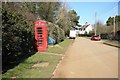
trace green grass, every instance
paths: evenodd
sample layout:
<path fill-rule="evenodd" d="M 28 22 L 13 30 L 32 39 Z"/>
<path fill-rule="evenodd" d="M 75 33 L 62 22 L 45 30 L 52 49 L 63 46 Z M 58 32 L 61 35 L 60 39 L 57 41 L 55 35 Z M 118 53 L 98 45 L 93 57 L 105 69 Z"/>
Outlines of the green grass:
<path fill-rule="evenodd" d="M 2 78 L 49 78 L 51 77 L 53 72 L 61 57 L 60 55 L 43 54 L 42 54 L 39 52 L 37 52 L 37 53 L 28 58 L 23 62 L 21 63 L 17 66 L 12 69 L 8 70 L 6 73 L 2 74 Z M 48 48 L 48 52 L 61 53 L 63 54 L 63 52 L 64 54 L 70 44 L 74 41 L 73 40 L 67 39 L 64 40 L 64 41 L 58 44 L 59 46 L 60 47 L 56 46 L 50 47 Z M 41 63 L 39 62 L 49 62 L 49 65 L 47 67 L 43 67 L 33 68 L 32 66 L 37 63 Z"/>
<path fill-rule="evenodd" d="M 52 73 L 54 70 L 56 65 L 61 57 L 61 56 L 52 55 L 42 54 L 38 52 L 38 53 L 35 54 L 27 59 L 22 63 L 21 63 L 17 66 L 14 68 L 9 70 L 1 76 L 3 77 L 1 78 L 9 78 L 13 77 L 18 78 L 49 78 L 52 74 Z M 39 62 L 49 62 L 49 65 L 46 67 L 33 68 L 32 66 L 37 63 L 41 63 Z"/>
<path fill-rule="evenodd" d="M 73 44 L 71 43 L 75 40 L 69 39 L 65 39 L 64 41 L 58 44 L 51 47 L 50 45 L 47 51 L 48 52 L 56 53 L 63 54 L 64 54 L 67 49 L 68 48 L 70 44 Z"/>

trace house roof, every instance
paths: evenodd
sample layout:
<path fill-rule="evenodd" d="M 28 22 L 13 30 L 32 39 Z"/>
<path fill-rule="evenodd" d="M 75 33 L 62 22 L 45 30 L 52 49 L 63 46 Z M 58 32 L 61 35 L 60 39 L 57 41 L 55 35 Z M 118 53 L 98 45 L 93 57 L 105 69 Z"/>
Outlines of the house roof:
<path fill-rule="evenodd" d="M 84 23 L 86 24 L 80 27 L 76 26 L 75 28 L 85 29 L 89 26 L 91 25 L 87 23 Z"/>
<path fill-rule="evenodd" d="M 87 28 L 90 24 L 86 24 L 81 27 L 83 29 Z"/>

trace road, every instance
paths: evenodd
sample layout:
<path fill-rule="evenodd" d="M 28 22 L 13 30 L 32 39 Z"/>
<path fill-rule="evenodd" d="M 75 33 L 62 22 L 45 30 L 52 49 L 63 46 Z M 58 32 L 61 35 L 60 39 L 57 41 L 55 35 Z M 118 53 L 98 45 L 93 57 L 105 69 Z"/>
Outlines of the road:
<path fill-rule="evenodd" d="M 82 38 L 84 37 L 80 37 L 76 38 L 73 44 L 69 48 L 66 52 L 65 56 L 58 66 L 54 72 L 54 74 L 53 78 L 118 78 L 118 48 L 110 46 L 104 44 L 103 45 L 101 41 L 91 41 L 90 39 Z"/>

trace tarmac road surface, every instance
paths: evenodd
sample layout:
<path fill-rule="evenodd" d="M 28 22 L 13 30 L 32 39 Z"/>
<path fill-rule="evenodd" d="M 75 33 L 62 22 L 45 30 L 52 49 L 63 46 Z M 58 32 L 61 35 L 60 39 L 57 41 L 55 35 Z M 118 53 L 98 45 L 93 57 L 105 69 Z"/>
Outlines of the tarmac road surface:
<path fill-rule="evenodd" d="M 68 49 L 65 54 L 65 56 L 61 62 L 60 63 L 56 70 L 55 70 L 53 78 L 118 78 L 118 48 L 110 46 L 104 44 L 103 45 L 101 41 L 92 41 L 89 39 L 88 39 L 81 37 L 77 37 L 74 42 Z"/>

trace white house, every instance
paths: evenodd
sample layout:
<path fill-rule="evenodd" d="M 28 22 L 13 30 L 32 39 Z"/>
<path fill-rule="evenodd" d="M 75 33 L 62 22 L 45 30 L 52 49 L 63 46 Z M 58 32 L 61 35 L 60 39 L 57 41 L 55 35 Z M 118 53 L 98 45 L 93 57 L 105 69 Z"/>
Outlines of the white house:
<path fill-rule="evenodd" d="M 81 27 L 76 27 L 75 29 L 78 34 L 85 34 L 85 33 L 89 34 L 91 30 L 92 32 L 93 28 L 93 27 L 90 23 L 89 25 L 86 21 L 85 25 L 84 25 Z"/>

